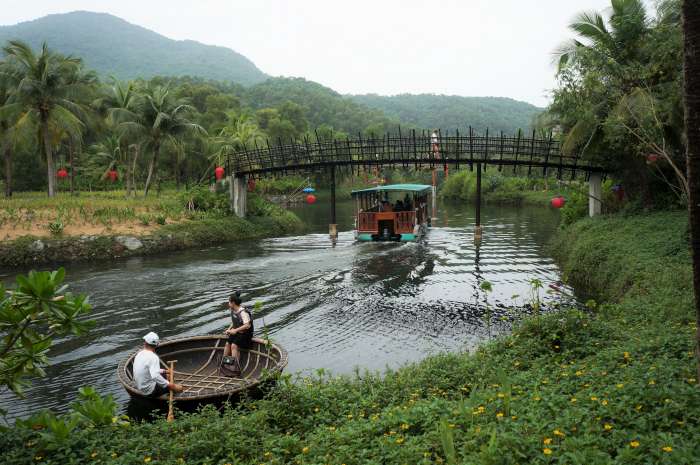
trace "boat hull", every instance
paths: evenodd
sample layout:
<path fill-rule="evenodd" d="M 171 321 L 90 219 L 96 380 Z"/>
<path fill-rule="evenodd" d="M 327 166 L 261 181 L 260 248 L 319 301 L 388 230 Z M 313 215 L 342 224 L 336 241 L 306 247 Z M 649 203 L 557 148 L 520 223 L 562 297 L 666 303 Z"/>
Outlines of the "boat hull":
<path fill-rule="evenodd" d="M 417 227 L 416 227 L 413 233 L 402 233 L 391 235 L 387 237 L 382 235 L 370 232 L 360 232 L 356 231 L 355 234 L 356 240 L 364 242 L 378 241 L 391 242 L 410 242 L 417 241 L 427 233 L 427 225 L 422 225 Z"/>

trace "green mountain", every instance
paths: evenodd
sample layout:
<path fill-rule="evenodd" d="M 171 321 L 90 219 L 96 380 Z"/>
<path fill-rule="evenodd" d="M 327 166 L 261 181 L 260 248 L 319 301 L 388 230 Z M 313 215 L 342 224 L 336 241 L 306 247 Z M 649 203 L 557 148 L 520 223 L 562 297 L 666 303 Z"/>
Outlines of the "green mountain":
<path fill-rule="evenodd" d="M 544 110 L 531 104 L 502 97 L 468 97 L 426 94 L 404 94 L 393 96 L 381 96 L 374 94 L 348 96 L 353 101 L 382 111 L 388 116 L 396 118 L 405 123 L 428 129 L 437 128 L 451 130 L 458 129 L 462 131 L 471 126 L 477 131 L 482 132 L 487 128 L 494 132 L 502 131 L 507 134 L 514 134 L 518 129 L 531 130 L 534 117 Z"/>
<path fill-rule="evenodd" d="M 88 68 L 93 69 L 103 76 L 112 75 L 121 79 L 148 78 L 155 76 L 179 76 L 188 75 L 249 85 L 264 81 L 268 77 L 247 58 L 228 48 L 208 45 L 189 40 L 181 41 L 173 40 L 109 14 L 80 11 L 52 15 L 10 26 L 0 26 L 0 44 L 12 39 L 20 39 L 37 49 L 45 40 L 53 50 L 82 58 Z"/>
<path fill-rule="evenodd" d="M 292 102 L 301 106 L 311 128 L 315 128 L 325 125 L 352 135 L 357 135 L 358 132 L 373 132 L 377 134 L 395 130 L 399 123 L 398 119 L 389 118 L 382 111 L 358 103 L 320 84 L 300 78 L 282 78 L 271 78 L 262 83 L 246 88 L 241 95 L 241 99 L 244 104 L 254 109 L 259 109 L 269 107 L 278 107 L 286 102 Z"/>

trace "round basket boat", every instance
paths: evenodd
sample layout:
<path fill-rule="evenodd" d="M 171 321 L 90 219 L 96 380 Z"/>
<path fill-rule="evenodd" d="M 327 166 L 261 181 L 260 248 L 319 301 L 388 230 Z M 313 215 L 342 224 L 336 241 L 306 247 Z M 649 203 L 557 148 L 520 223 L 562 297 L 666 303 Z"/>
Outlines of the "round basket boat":
<path fill-rule="evenodd" d="M 250 350 L 241 350 L 240 358 L 241 374 L 239 378 L 221 376 L 218 369 L 226 340 L 226 335 L 207 335 L 164 341 L 158 346 L 156 352 L 166 368 L 169 361 L 175 361 L 174 382 L 182 385 L 184 390 L 174 395 L 175 400 L 181 402 L 197 402 L 220 401 L 258 387 L 263 383 L 272 379 L 283 370 L 287 363 L 287 352 L 279 346 L 254 337 Z M 133 378 L 133 362 L 139 348 L 119 364 L 117 374 L 119 380 L 130 396 L 138 398 L 167 401 L 167 394 L 157 398 L 150 397 L 138 390 Z"/>

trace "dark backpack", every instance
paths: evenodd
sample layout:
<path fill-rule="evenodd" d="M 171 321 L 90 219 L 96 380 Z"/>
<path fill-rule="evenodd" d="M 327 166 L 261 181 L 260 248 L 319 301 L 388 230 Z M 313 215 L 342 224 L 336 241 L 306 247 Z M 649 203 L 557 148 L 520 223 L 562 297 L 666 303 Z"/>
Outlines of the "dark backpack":
<path fill-rule="evenodd" d="M 241 370 L 240 365 L 237 359 L 231 356 L 224 356 L 221 361 L 219 368 L 219 373 L 221 376 L 232 377 L 237 378 L 241 376 Z"/>

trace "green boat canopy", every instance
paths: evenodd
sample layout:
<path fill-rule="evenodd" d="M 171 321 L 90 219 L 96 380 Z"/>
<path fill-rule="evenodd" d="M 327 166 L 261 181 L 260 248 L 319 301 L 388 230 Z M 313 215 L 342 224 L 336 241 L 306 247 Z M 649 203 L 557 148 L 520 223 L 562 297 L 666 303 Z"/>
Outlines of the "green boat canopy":
<path fill-rule="evenodd" d="M 377 193 L 382 192 L 392 192 L 403 191 L 419 193 L 426 192 L 431 189 L 431 185 L 419 184 L 395 184 L 391 185 L 378 186 L 373 188 L 371 188 L 351 191 L 351 195 L 354 196 L 360 194 L 365 194 L 375 192 Z"/>

